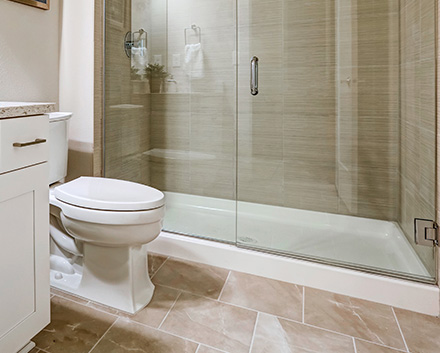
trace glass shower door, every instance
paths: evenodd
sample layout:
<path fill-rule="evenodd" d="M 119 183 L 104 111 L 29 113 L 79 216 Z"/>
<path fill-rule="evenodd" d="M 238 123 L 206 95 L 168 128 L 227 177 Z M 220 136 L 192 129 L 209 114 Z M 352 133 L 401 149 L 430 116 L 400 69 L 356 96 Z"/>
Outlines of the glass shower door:
<path fill-rule="evenodd" d="M 435 219 L 435 135 L 435 1 L 429 0 L 421 2 L 424 11 L 416 11 L 408 1 L 399 1 L 311 0 L 238 0 L 237 29 L 238 36 L 237 199 L 237 245 L 358 269 L 428 282 L 435 281 L 435 249 L 414 244 L 412 222 L 416 217 Z M 418 93 L 416 87 L 424 87 L 425 95 Z M 415 28 L 426 35 L 419 37 Z M 426 193 L 428 184 L 433 195 Z"/>

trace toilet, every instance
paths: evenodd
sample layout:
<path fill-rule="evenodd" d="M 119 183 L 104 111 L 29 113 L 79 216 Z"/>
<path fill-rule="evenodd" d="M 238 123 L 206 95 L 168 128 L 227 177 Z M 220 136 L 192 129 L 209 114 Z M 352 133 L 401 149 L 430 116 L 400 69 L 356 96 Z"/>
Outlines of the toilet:
<path fill-rule="evenodd" d="M 94 177 L 82 177 L 66 183 L 62 183 L 67 173 L 67 126 L 71 113 L 50 113 L 49 118 L 50 125 L 49 140 L 50 156 L 49 160 L 50 178 L 50 234 L 51 238 L 50 275 L 51 286 L 84 298 L 133 314 L 147 305 L 153 296 L 154 288 L 148 274 L 146 244 L 155 239 L 160 233 L 164 216 L 165 202 L 164 194 L 158 190 L 138 183 L 114 179 Z"/>

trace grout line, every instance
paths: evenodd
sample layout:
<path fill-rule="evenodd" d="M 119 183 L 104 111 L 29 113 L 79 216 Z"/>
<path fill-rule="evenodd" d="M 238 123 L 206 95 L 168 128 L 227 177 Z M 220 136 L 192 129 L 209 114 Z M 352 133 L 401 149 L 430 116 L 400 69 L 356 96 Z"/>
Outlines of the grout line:
<path fill-rule="evenodd" d="M 404 336 L 399 322 L 395 313 L 394 308 L 395 307 L 391 307 L 391 309 L 393 313 L 394 317 L 400 332 L 402 338 L 405 346 L 406 351 L 409 352 L 409 348 L 408 347 Z"/>
<path fill-rule="evenodd" d="M 151 281 L 153 278 L 159 271 L 164 265 L 168 260 L 171 257 L 167 257 L 165 260 L 151 276 L 150 279 Z"/>
<path fill-rule="evenodd" d="M 205 347 L 212 349 L 221 353 L 230 353 L 228 352 L 223 350 L 216 347 L 211 346 L 203 343 L 200 343 L 200 347 L 204 346 Z M 162 331 L 165 332 L 167 331 Z"/>
<path fill-rule="evenodd" d="M 229 271 L 228 275 L 226 279 L 219 295 L 217 299 L 219 302 L 220 300 L 220 299 L 223 293 L 229 279 L 232 271 Z"/>
<path fill-rule="evenodd" d="M 38 347 L 39 346 L 34 347 L 38 349 L 37 353 L 42 352 L 47 353 L 51 353 L 43 349 Z"/>
<path fill-rule="evenodd" d="M 113 316 L 117 317 L 121 317 L 119 314 L 111 313 L 102 309 L 88 305 L 90 304 L 94 304 L 94 303 L 102 305 L 105 305 L 97 302 L 89 301 L 85 303 L 80 303 L 76 301 L 69 298 L 63 297 L 55 294 L 54 297 L 58 297 L 63 299 L 74 303 L 88 308 L 89 309 L 94 310 Z"/>
<path fill-rule="evenodd" d="M 355 339 L 353 336 L 352 338 L 354 350 L 354 353 L 357 353 L 357 349 Z"/>
<path fill-rule="evenodd" d="M 365 342 L 381 347 L 387 348 L 393 350 L 397 352 L 401 352 L 408 353 L 406 350 L 393 347 L 379 343 L 375 342 L 369 341 L 368 340 L 357 337 L 351 337 L 356 340 Z"/>
<path fill-rule="evenodd" d="M 249 349 L 249 353 L 253 352 L 252 351 L 253 346 L 256 333 L 257 327 L 258 322 L 260 313 L 258 311 L 257 315 L 256 320 L 254 327 L 254 329 L 252 335 L 251 343 Z"/>
<path fill-rule="evenodd" d="M 171 311 L 174 307 L 180 297 L 182 293 L 183 292 L 180 292 L 174 301 L 172 305 L 163 319 L 158 327 L 158 329 L 160 329 L 168 316 Z"/>
<path fill-rule="evenodd" d="M 196 353 L 198 353 L 201 347 L 201 344 L 199 344 L 195 352 Z"/>
<path fill-rule="evenodd" d="M 98 340 L 95 344 L 89 351 L 89 353 L 91 353 L 94 349 L 100 342 L 103 338 L 110 330 L 115 324 L 119 319 L 120 318 L 116 318 L 116 319 L 112 324 L 104 333 Z"/>
<path fill-rule="evenodd" d="M 56 297 L 72 302 L 83 306 L 88 306 L 88 305 L 90 301 L 88 301 L 84 303 L 76 301 L 75 300 L 68 297 L 65 297 L 61 295 L 55 294 L 54 293 L 53 298 Z"/>
<path fill-rule="evenodd" d="M 245 309 L 249 310 L 250 311 L 257 312 L 257 310 L 252 309 L 242 306 L 226 302 L 222 301 L 218 299 L 215 299 L 211 297 L 209 297 L 196 293 L 190 291 L 169 286 L 162 284 L 157 284 L 160 286 L 178 291 L 195 296 L 206 299 L 212 301 L 219 302 L 221 303 L 230 305 Z"/>
<path fill-rule="evenodd" d="M 305 288 L 303 285 L 302 301 L 302 323 L 305 323 Z"/>
<path fill-rule="evenodd" d="M 123 317 L 122 316 L 121 320 L 126 320 L 133 324 L 138 325 L 169 335 L 197 344 L 203 345 L 207 347 L 219 350 L 218 348 L 212 347 L 203 343 L 198 342 L 194 340 L 193 339 L 178 335 L 172 332 L 167 331 L 163 329 L 160 329 L 156 327 L 137 321 L 135 321 L 129 318 Z M 219 351 L 223 352 L 222 350 Z M 229 352 L 224 352 L 227 353 Z"/>

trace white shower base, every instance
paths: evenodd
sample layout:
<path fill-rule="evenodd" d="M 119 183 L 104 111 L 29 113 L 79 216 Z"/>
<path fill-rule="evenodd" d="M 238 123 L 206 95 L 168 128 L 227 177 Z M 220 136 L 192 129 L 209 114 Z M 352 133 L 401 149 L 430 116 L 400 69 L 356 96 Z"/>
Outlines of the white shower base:
<path fill-rule="evenodd" d="M 234 242 L 236 229 L 238 243 L 269 250 L 295 254 L 350 266 L 356 266 L 427 279 L 431 277 L 398 225 L 392 222 L 296 209 L 229 200 L 166 192 L 167 209 L 164 225 L 164 230 L 210 238 L 223 241 Z"/>

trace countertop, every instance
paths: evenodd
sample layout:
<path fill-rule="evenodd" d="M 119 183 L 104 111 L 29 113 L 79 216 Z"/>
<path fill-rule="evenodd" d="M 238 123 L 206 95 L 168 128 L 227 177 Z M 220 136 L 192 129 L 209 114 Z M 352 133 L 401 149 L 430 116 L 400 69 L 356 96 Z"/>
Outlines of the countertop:
<path fill-rule="evenodd" d="M 55 103 L 26 102 L 8 102 L 0 101 L 0 119 L 6 118 L 35 115 L 39 115 L 55 111 Z"/>

